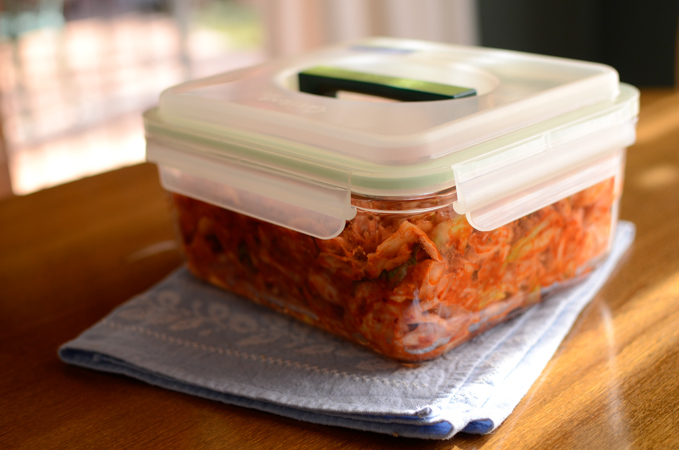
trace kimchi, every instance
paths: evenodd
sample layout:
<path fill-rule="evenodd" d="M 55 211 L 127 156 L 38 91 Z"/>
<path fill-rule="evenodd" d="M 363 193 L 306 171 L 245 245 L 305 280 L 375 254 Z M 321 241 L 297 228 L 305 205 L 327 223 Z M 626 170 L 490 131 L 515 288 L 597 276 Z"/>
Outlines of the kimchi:
<path fill-rule="evenodd" d="M 614 179 L 609 179 L 492 231 L 482 232 L 471 227 L 465 216 L 456 214 L 449 203 L 417 213 L 407 212 L 407 201 L 389 200 L 389 210 L 358 209 L 356 217 L 347 222 L 342 233 L 335 238 L 323 240 L 252 218 L 178 194 L 173 194 L 183 245 L 189 268 L 196 276 L 239 295 L 291 315 L 400 361 L 415 362 L 434 358 L 541 300 L 547 293 L 588 272 L 607 252 L 614 222 Z"/>

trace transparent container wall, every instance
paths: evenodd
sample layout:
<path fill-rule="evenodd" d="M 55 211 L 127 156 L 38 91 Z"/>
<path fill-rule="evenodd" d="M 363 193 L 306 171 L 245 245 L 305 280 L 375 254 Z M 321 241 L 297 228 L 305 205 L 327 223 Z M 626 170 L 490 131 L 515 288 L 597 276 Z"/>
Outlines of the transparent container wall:
<path fill-rule="evenodd" d="M 197 276 L 225 289 L 298 318 L 400 361 L 414 362 L 432 359 L 539 301 L 548 293 L 589 272 L 607 253 L 616 220 L 618 187 L 615 178 L 611 178 L 495 230 L 486 232 L 477 231 L 449 205 L 418 214 L 389 211 L 377 212 L 359 208 L 357 216 L 348 222 L 340 235 L 332 239 L 319 239 L 178 194 L 172 194 L 189 269 Z M 392 210 L 399 208 L 393 201 L 385 200 Z"/>

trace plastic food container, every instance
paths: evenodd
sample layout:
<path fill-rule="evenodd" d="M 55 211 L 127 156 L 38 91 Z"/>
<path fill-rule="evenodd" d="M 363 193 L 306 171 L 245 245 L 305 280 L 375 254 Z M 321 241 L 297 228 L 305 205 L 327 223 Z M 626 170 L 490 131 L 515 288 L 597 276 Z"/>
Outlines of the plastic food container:
<path fill-rule="evenodd" d="M 158 164 L 163 185 L 171 192 L 188 266 L 195 275 L 218 286 L 322 328 L 395 359 L 410 362 L 432 359 L 525 309 L 594 268 L 606 256 L 616 223 L 626 147 L 634 142 L 639 92 L 619 82 L 616 71 L 604 65 L 513 52 L 379 37 L 182 84 L 162 92 L 158 107 L 146 112 L 147 159 Z"/>

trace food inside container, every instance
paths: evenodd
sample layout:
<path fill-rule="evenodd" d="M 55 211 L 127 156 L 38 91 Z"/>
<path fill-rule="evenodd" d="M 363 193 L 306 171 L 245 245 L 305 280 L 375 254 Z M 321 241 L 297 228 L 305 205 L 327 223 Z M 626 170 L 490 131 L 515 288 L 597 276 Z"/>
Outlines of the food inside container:
<path fill-rule="evenodd" d="M 411 362 L 433 359 L 583 277 L 606 256 L 616 224 L 626 146 L 633 142 L 639 95 L 634 88 L 619 83 L 615 71 L 607 66 L 512 52 L 393 39 L 371 39 L 177 86 L 163 93 L 159 107 L 145 114 L 148 159 L 159 164 L 161 179 L 172 198 L 188 266 L 196 276 L 246 298 L 271 307 L 397 360 Z M 358 97 L 335 98 L 342 91 L 381 96 L 398 102 L 371 102 Z"/>
<path fill-rule="evenodd" d="M 549 290 L 588 272 L 606 254 L 614 221 L 614 179 L 609 179 L 492 231 L 476 231 L 462 215 L 457 215 L 449 205 L 423 213 L 403 214 L 360 209 L 338 237 L 327 240 L 319 239 L 178 194 L 174 195 L 188 266 L 197 276 L 240 295 L 268 305 L 397 359 L 407 361 L 432 358 L 539 301 Z"/>

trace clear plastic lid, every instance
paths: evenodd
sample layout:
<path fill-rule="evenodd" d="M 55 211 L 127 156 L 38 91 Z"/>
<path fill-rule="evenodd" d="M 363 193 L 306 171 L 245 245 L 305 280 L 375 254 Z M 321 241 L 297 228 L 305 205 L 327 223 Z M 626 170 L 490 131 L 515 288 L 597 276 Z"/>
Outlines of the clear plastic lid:
<path fill-rule="evenodd" d="M 634 88 L 620 84 L 615 70 L 605 65 L 506 51 L 377 37 L 179 85 L 163 92 L 158 107 L 145 114 L 148 159 L 161 164 L 167 188 L 200 197 L 213 203 L 320 237 L 337 234 L 355 213 L 350 194 L 390 197 L 417 197 L 456 187 L 458 193 L 455 208 L 480 229 L 490 229 L 552 197 L 561 195 L 558 178 L 581 172 L 586 165 L 601 176 L 613 170 L 615 152 L 634 142 L 634 120 L 638 112 L 638 93 Z M 321 231 L 289 224 L 292 219 L 281 219 L 278 213 L 254 212 L 241 200 L 224 200 L 222 189 L 231 192 L 227 197 L 257 196 L 248 200 L 270 205 L 278 202 L 307 216 L 306 222 L 328 223 Z M 411 98 L 403 102 L 373 102 L 327 96 L 327 92 L 365 89 L 370 93 L 397 92 L 396 98 Z M 496 210 L 509 202 L 515 205 L 510 213 Z M 568 179 L 569 188 L 589 181 Z M 541 199 L 524 206 L 526 196 Z M 416 91 L 414 99 L 400 94 Z M 179 173 L 192 180 L 189 186 Z M 180 171 L 170 178 L 169 170 Z M 206 186 L 195 188 L 204 179 Z"/>

